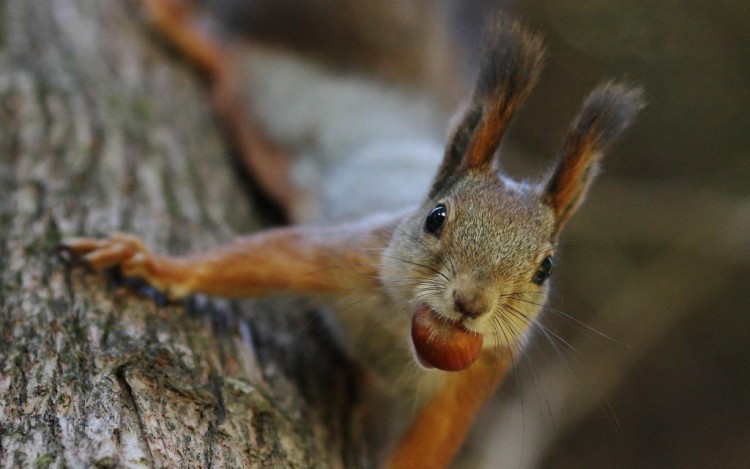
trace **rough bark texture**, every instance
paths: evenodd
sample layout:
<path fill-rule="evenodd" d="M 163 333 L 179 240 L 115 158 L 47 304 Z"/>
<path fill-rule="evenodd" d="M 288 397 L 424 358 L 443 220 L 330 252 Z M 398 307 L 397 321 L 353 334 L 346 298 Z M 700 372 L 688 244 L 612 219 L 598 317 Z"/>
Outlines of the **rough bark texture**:
<path fill-rule="evenodd" d="M 178 253 L 218 244 L 235 234 L 259 228 L 253 203 L 232 170 L 228 152 L 214 122 L 202 87 L 186 64 L 169 55 L 147 29 L 134 2 L 85 0 L 6 0 L 0 3 L 0 467 L 180 466 L 187 467 L 357 467 L 369 462 L 355 402 L 355 372 L 332 345 L 319 319 L 294 300 L 233 303 L 197 298 L 180 305 L 164 306 L 81 270 L 70 272 L 50 255 L 62 236 L 98 235 L 121 229 L 139 233 L 156 251 Z"/>

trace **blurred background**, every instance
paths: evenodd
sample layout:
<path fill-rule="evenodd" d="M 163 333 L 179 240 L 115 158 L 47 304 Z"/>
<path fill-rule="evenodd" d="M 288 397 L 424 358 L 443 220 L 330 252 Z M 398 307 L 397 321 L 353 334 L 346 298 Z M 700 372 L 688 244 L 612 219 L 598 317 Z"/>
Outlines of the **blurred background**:
<path fill-rule="evenodd" d="M 567 229 L 556 262 L 551 307 L 542 321 L 556 335 L 540 336 L 476 433 L 483 444 L 475 449 L 481 456 L 465 458 L 465 468 L 484 462 L 486 467 L 655 467 L 750 467 L 750 214 L 750 2 L 743 0 L 682 0 L 617 2 L 604 0 L 528 0 L 504 4 L 520 20 L 545 36 L 549 59 L 539 85 L 511 130 L 512 141 L 506 145 L 506 161 L 516 174 L 531 175 L 548 167 L 562 140 L 564 131 L 587 92 L 603 80 L 616 79 L 643 86 L 648 104 L 638 121 L 606 157 L 603 173 L 586 202 Z M 459 7 L 465 30 L 498 2 L 463 2 Z"/>

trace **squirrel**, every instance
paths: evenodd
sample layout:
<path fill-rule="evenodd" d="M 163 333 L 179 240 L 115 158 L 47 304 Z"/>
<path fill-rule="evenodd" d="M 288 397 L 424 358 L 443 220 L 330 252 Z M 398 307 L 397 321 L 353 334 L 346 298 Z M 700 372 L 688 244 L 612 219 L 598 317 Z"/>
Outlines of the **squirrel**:
<path fill-rule="evenodd" d="M 118 267 L 125 276 L 140 278 L 174 300 L 196 293 L 234 298 L 289 292 L 309 294 L 331 302 L 334 326 L 344 346 L 394 402 L 413 402 L 419 394 L 417 412 L 391 412 L 391 438 L 382 461 L 392 468 L 445 467 L 461 448 L 478 411 L 512 366 L 512 357 L 521 352 L 546 301 L 555 250 L 563 229 L 582 202 L 597 171 L 602 154 L 644 106 L 640 89 L 609 82 L 589 93 L 566 135 L 557 163 L 539 182 L 516 181 L 501 173 L 497 152 L 504 131 L 538 80 L 545 52 L 540 38 L 511 21 L 496 21 L 487 28 L 476 84 L 445 144 L 438 102 L 403 84 L 387 88 L 382 75 L 375 79 L 329 69 L 295 50 L 257 41 L 238 41 L 218 34 L 205 13 L 188 0 L 140 0 L 157 30 L 207 76 L 217 114 L 259 183 L 295 223 L 246 236 L 206 252 L 177 257 L 153 254 L 135 234 L 116 233 L 105 239 L 78 237 L 64 239 L 63 248 L 96 270 Z"/>

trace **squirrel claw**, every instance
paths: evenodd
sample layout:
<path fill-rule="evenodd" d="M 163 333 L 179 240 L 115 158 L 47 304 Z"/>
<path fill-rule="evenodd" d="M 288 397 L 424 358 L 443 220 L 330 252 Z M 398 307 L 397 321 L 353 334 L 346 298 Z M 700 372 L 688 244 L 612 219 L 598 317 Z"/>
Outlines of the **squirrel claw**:
<path fill-rule="evenodd" d="M 129 276 L 133 271 L 137 271 L 140 264 L 146 260 L 147 249 L 143 243 L 135 236 L 123 233 L 116 233 L 108 238 L 102 239 L 73 237 L 63 240 L 57 248 L 56 253 L 65 261 L 74 263 L 78 262 L 86 265 L 97 271 L 101 271 L 109 268 L 120 267 L 124 275 Z"/>
<path fill-rule="evenodd" d="M 74 237 L 65 239 L 55 247 L 53 254 L 64 263 L 70 265 L 83 265 L 90 266 L 86 256 L 90 253 L 96 251 L 101 245 L 101 240 L 92 238 Z"/>
<path fill-rule="evenodd" d="M 163 266 L 170 264 L 168 259 L 152 255 L 146 246 L 138 237 L 125 233 L 115 233 L 104 239 L 71 237 L 64 239 L 57 248 L 56 253 L 65 262 L 71 264 L 82 264 L 100 273 L 104 273 L 116 283 L 130 286 L 149 297 L 155 298 L 159 304 L 165 304 L 180 298 L 189 292 L 179 275 L 181 266 L 170 269 Z"/>

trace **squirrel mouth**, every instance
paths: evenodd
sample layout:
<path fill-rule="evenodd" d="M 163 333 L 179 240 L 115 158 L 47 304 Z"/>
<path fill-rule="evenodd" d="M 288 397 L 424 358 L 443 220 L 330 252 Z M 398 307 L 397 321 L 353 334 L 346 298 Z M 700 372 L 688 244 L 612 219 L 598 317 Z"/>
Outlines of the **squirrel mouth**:
<path fill-rule="evenodd" d="M 412 318 L 411 336 L 420 362 L 424 366 L 437 368 L 446 371 L 459 371 L 467 368 L 478 359 L 482 348 L 483 340 L 482 334 L 468 330 L 462 323 L 451 321 L 441 316 L 424 303 L 418 303 Z"/>

